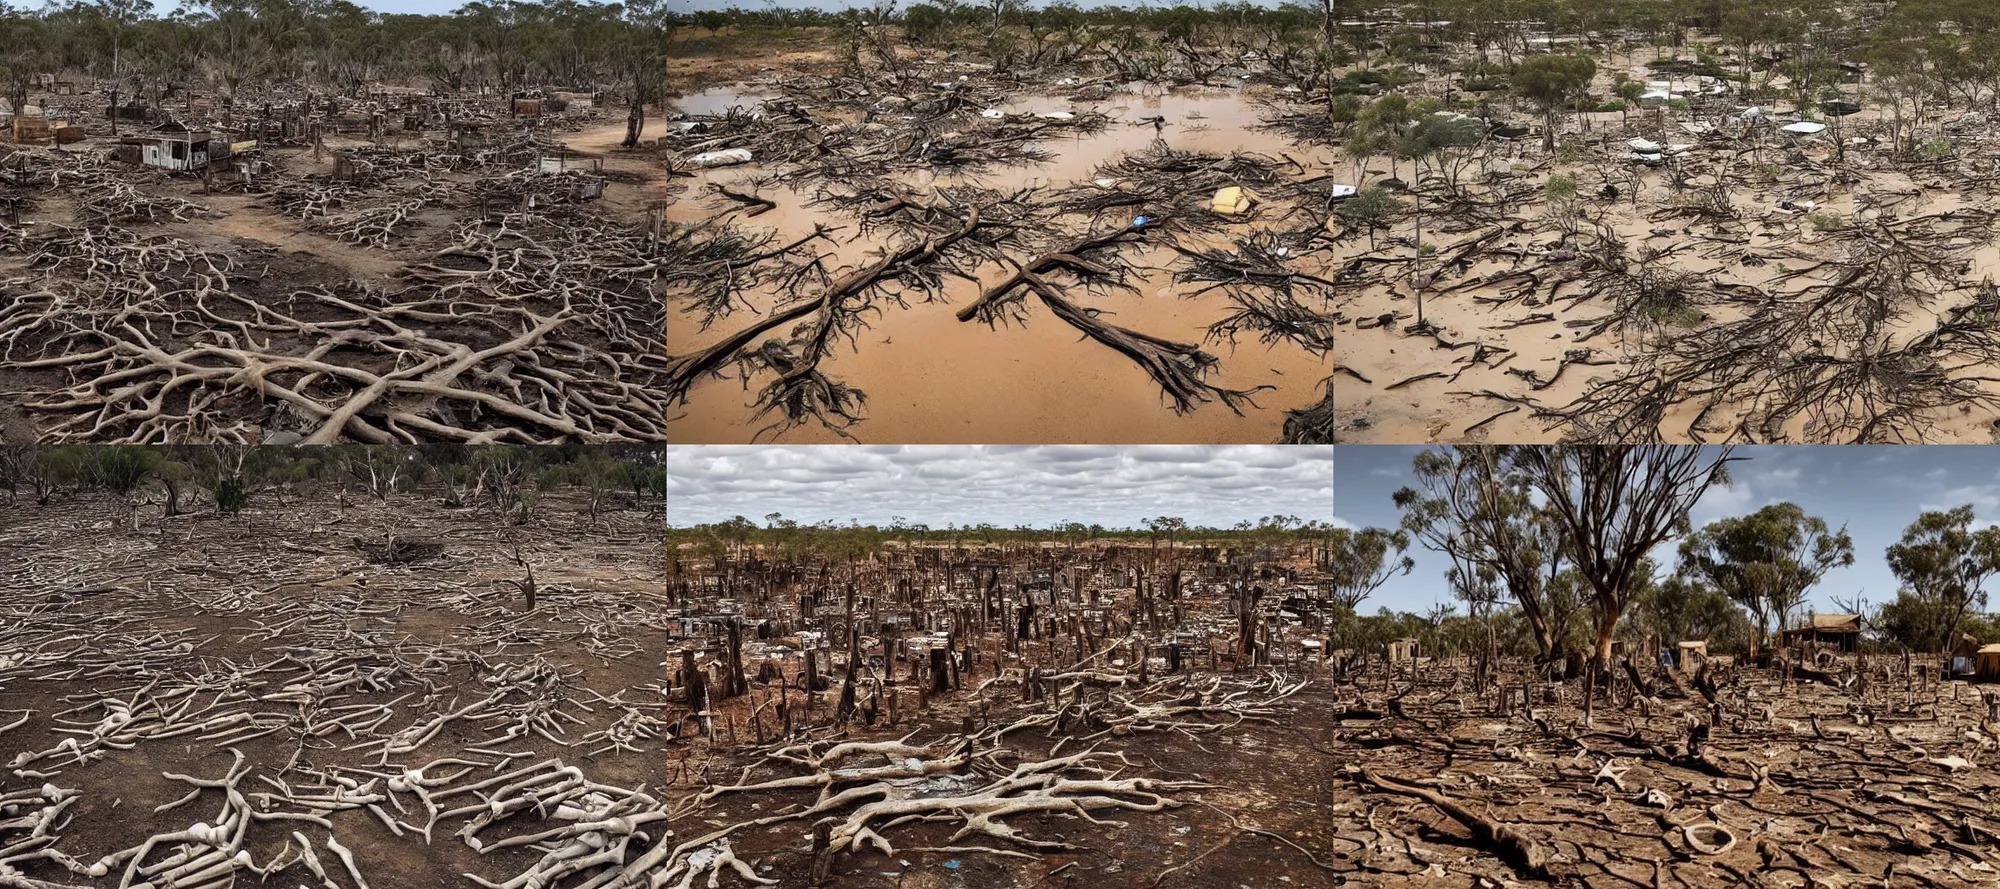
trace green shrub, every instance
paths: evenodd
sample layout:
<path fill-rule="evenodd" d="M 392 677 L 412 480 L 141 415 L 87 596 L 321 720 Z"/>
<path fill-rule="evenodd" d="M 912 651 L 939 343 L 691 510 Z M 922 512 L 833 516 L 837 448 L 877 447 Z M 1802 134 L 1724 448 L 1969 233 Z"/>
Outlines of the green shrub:
<path fill-rule="evenodd" d="M 246 488 L 238 478 L 225 478 L 218 481 L 213 489 L 213 493 L 220 512 L 226 515 L 237 515 L 247 503 L 248 498 Z"/>

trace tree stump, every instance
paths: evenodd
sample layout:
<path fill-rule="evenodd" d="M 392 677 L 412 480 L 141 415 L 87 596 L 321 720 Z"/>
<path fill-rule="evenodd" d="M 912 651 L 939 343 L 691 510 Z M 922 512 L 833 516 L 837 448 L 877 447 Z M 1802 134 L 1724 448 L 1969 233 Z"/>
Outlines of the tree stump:
<path fill-rule="evenodd" d="M 830 846 L 830 836 L 835 819 L 822 819 L 814 824 L 810 861 L 809 886 L 816 888 L 824 886 L 830 881 L 834 854 Z"/>

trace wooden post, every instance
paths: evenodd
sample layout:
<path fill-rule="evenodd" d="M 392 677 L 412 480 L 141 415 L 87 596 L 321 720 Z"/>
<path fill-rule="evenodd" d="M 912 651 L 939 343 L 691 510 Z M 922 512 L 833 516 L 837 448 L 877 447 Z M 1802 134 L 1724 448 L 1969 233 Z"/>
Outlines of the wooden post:
<path fill-rule="evenodd" d="M 683 649 L 682 668 L 686 685 L 688 703 L 691 713 L 698 715 L 708 710 L 708 694 L 705 673 L 696 668 L 694 651 L 690 649 Z M 704 716 L 702 724 L 707 725 L 707 720 Z"/>
<path fill-rule="evenodd" d="M 747 693 L 748 689 L 744 674 L 742 659 L 742 622 L 740 617 L 731 617 L 727 630 L 727 673 L 725 677 L 723 693 L 723 698 L 733 698 Z"/>
<path fill-rule="evenodd" d="M 810 861 L 809 886 L 816 888 L 824 886 L 830 881 L 834 854 L 830 846 L 830 835 L 835 819 L 822 819 L 814 824 Z"/>

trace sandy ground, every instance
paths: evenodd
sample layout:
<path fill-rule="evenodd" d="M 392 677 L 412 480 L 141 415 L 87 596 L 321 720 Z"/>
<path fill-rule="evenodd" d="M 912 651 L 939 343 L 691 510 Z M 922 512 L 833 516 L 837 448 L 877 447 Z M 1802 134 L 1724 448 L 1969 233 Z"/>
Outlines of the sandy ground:
<path fill-rule="evenodd" d="M 619 147 L 628 132 L 622 112 L 615 109 L 606 113 L 614 119 L 562 137 L 566 146 L 586 159 L 602 159 L 604 171 L 610 176 L 600 206 L 613 213 L 637 221 L 642 220 L 647 211 L 664 205 L 669 198 L 668 181 L 659 158 L 650 152 L 633 152 Z M 667 123 L 663 109 L 649 109 L 641 135 L 641 143 L 658 138 L 665 130 Z"/>
<path fill-rule="evenodd" d="M 1906 170 L 1888 156 L 1884 114 L 1876 107 L 1843 121 L 1846 157 L 1836 160 L 1835 131 L 1799 140 L 1770 132 L 1708 141 L 1679 128 L 1683 121 L 1723 121 L 1741 107 L 1724 98 L 1702 112 L 1608 112 L 1573 116 L 1563 123 L 1565 138 L 1582 142 L 1582 156 L 1558 160 L 1540 149 L 1539 133 L 1498 143 L 1473 171 L 1522 185 L 1528 198 L 1493 220 L 1426 220 L 1423 242 L 1442 258 L 1459 245 L 1500 232 L 1480 258 L 1448 268 L 1426 268 L 1424 312 L 1437 337 L 1409 330 L 1416 320 L 1416 292 L 1410 278 L 1352 289 L 1337 301 L 1337 438 L 1346 443 L 1548 443 L 1578 431 L 1553 415 L 1656 348 L 1662 334 L 1679 335 L 1743 317 L 1751 301 L 1732 302 L 1728 294 L 1793 293 L 1828 276 L 1781 282 L 1786 272 L 1843 255 L 1818 220 L 1907 219 L 1991 207 L 1990 163 L 1984 157 L 1995 138 L 1982 124 L 1949 133 L 1961 161 L 1931 170 Z M 1595 322 L 1615 313 L 1610 295 L 1582 298 L 1580 282 L 1552 291 L 1545 284 L 1561 270 L 1548 257 L 1591 240 L 1567 241 L 1548 220 L 1543 186 L 1558 173 L 1574 180 L 1586 211 L 1626 244 L 1630 258 L 1657 252 L 1656 267 L 1689 275 L 1708 295 L 1691 316 L 1652 331 L 1613 327 L 1594 333 Z M 2000 436 L 2000 409 L 1975 406 L 1938 411 L 1895 442 L 1990 443 Z M 1671 443 L 1744 437 L 1742 404 L 1724 404 L 1704 417 L 1694 399 L 1666 411 L 1657 434 Z M 1717 182 L 1717 169 L 1729 170 L 1727 193 L 1736 218 L 1718 226 L 1667 209 Z M 1690 173 L 1677 191 L 1671 169 L 1634 166 L 1624 142 L 1635 137 L 1688 148 L 1671 162 Z M 1343 260 L 1383 257 L 1407 264 L 1417 253 L 1406 218 L 1372 251 L 1364 239 L 1338 255 Z M 1899 344 L 1928 331 L 1944 311 L 1964 301 L 1963 294 L 1914 308 L 1889 326 Z M 2000 257 L 1989 240 L 1961 243 L 1967 285 L 2000 276 Z M 1759 441 L 1825 441 L 1799 416 L 1782 425 L 1754 431 Z M 1601 60 L 1597 92 L 1609 92 L 1612 69 Z M 1975 377 L 1985 371 L 1976 365 L 1954 368 L 1954 377 Z M 1776 125 L 1799 118 L 1771 111 Z M 1599 194 L 1607 184 L 1620 190 L 1616 198 Z M 1634 79 L 1651 78 L 1643 67 L 1632 67 Z"/>
<path fill-rule="evenodd" d="M 1203 346 L 1222 361 L 1211 382 L 1231 389 L 1270 385 L 1240 417 L 1218 402 L 1176 417 L 1151 379 L 1128 358 L 1086 339 L 1044 312 L 1031 315 L 1029 326 L 989 329 L 976 322 L 957 322 L 950 306 L 912 303 L 909 310 L 891 309 L 873 322 L 855 350 L 844 350 L 823 368 L 869 395 L 866 421 L 849 430 L 863 442 L 957 443 L 1104 442 L 1266 443 L 1279 439 L 1284 411 L 1317 402 L 1328 363 L 1286 343 L 1267 347 L 1246 336 L 1233 349 L 1226 343 Z M 1054 96 L 1016 99 L 1006 111 L 1100 110 L 1113 124 L 1103 133 L 1042 143 L 1055 156 L 1037 166 L 989 173 L 969 180 L 990 187 L 1041 185 L 1057 187 L 1089 179 L 1099 165 L 1123 153 L 1144 149 L 1155 135 L 1139 118 L 1165 116 L 1165 139 L 1175 148 L 1216 152 L 1289 150 L 1266 134 L 1252 131 L 1259 110 L 1237 92 L 1217 90 L 1153 91 L 1082 104 Z M 1207 326 L 1228 312 L 1228 301 L 1214 294 L 1185 300 L 1169 273 L 1158 271 L 1140 278 L 1138 292 L 1086 297 L 1084 303 L 1104 310 L 1114 322 L 1177 341 L 1200 342 Z M 752 395 L 729 379 L 696 385 L 684 414 L 672 424 L 672 439 L 688 443 L 748 442 L 768 421 L 753 421 Z M 765 170 L 748 165 L 696 173 L 668 217 L 685 221 L 706 219 L 738 206 L 702 188 L 713 181 L 744 190 Z M 804 206 L 806 196 L 780 189 L 762 190 L 779 208 L 738 224 L 776 231 L 785 242 L 809 234 L 816 220 L 845 226 L 850 223 Z M 741 312 L 704 332 L 685 315 L 669 313 L 668 353 L 681 354 L 709 345 L 748 321 Z M 674 102 L 682 112 L 698 114 L 755 107 L 759 94 L 746 88 L 717 88 L 694 92 Z M 839 436 L 813 423 L 782 435 L 786 442 L 837 442 Z M 858 238 L 836 248 L 841 263 L 856 264 L 876 245 Z M 945 295 L 954 306 L 976 299 L 980 286 L 954 280 Z M 1274 218 L 1267 209 L 1229 232 L 1240 237 Z M 1175 255 L 1160 249 L 1145 259 L 1158 269 Z M 996 266 L 981 270 L 986 284 L 1004 277 Z"/>
<path fill-rule="evenodd" d="M 1511 405 L 1486 393 L 1500 393 L 1558 408 L 1587 393 L 1593 381 L 1619 371 L 1649 346 L 1649 333 L 1614 329 L 1587 337 L 1587 326 L 1614 310 L 1609 298 L 1542 300 L 1509 298 L 1509 287 L 1482 285 L 1479 280 L 1508 273 L 1521 265 L 1500 257 L 1444 271 L 1426 290 L 1424 314 L 1443 340 L 1462 345 L 1455 349 L 1404 329 L 1415 320 L 1415 296 L 1408 284 L 1360 290 L 1341 304 L 1340 313 L 1351 321 L 1393 315 L 1396 323 L 1364 330 L 1345 325 L 1339 338 L 1337 363 L 1368 379 L 1344 373 L 1336 382 L 1343 443 L 1540 443 L 1561 434 L 1551 421 L 1525 409 L 1488 420 Z M 1857 211 L 1854 190 L 1819 191 L 1813 211 L 1779 209 L 1778 200 L 1814 200 L 1777 186 L 1737 196 L 1744 225 L 1725 234 L 1681 221 L 1650 218 L 1668 196 L 1664 173 L 1648 172 L 1639 175 L 1642 190 L 1635 205 L 1625 178 L 1617 181 L 1624 193 L 1617 200 L 1593 199 L 1593 210 L 1635 249 L 1664 251 L 1663 263 L 1675 270 L 1735 286 L 1764 287 L 1787 268 L 1784 261 L 1812 232 L 1809 212 L 1850 216 Z M 1905 216 L 1942 212 L 1966 204 L 1954 194 L 1914 183 L 1907 177 L 1883 173 L 1858 188 L 1863 192 L 1917 195 L 1898 209 Z M 1995 413 L 1980 410 L 1942 417 L 1929 432 L 1936 441 L 1993 442 Z M 1494 247 L 1545 254 L 1562 246 L 1555 231 L 1514 231 L 1494 242 Z M 1424 233 L 1439 255 L 1492 230 L 1482 225 Z M 1686 441 L 1698 408 L 1685 406 L 1669 412 L 1663 425 L 1668 441 Z M 1989 244 L 1971 253 L 1971 278 L 2000 274 L 2000 250 Z M 1567 352 L 1589 349 L 1596 364 L 1571 366 L 1549 386 Z M 1699 324 L 1741 316 L 1742 311 L 1726 306 L 1706 306 Z M 1412 256 L 1406 229 L 1401 243 L 1385 245 L 1371 255 Z M 1911 332 L 1938 317 L 1935 311 L 1919 311 L 1898 326 Z M 1494 348 L 1506 359 L 1469 364 L 1474 348 Z M 1592 192 L 1603 180 L 1581 170 L 1569 170 Z M 1783 430 L 1795 439 L 1805 434 L 1798 419 Z M 1539 206 L 1514 218 L 1535 222 Z M 1412 379 L 1441 371 L 1447 376 Z M 1365 245 L 1347 255 L 1366 255 Z"/>

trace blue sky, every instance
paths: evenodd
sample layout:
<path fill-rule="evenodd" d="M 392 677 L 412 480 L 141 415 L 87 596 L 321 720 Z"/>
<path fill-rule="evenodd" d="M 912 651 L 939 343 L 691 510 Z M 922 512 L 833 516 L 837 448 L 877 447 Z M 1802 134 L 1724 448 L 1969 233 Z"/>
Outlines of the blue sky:
<path fill-rule="evenodd" d="M 1808 597 L 1808 604 L 1820 611 L 1834 611 L 1833 597 L 1849 600 L 1859 592 L 1873 605 L 1893 598 L 1898 584 L 1884 563 L 1883 552 L 1921 512 L 1972 504 L 1980 526 L 2000 521 L 2000 446 L 1764 446 L 1736 448 L 1733 456 L 1747 458 L 1730 466 L 1735 483 L 1728 489 L 1710 489 L 1691 514 L 1696 526 L 1722 517 L 1743 514 L 1772 503 L 1791 501 L 1836 528 L 1845 523 L 1855 545 L 1855 566 L 1831 571 Z M 1390 499 L 1394 490 L 1412 483 L 1411 458 L 1425 448 L 1412 446 L 1341 446 L 1335 474 L 1337 520 L 1357 527 L 1398 525 L 1401 515 Z M 1401 610 L 1420 610 L 1452 598 L 1442 579 L 1448 562 L 1413 542 L 1416 570 L 1385 585 L 1363 608 L 1385 606 Z M 1671 544 L 1655 555 L 1670 571 L 1675 550 Z"/>

